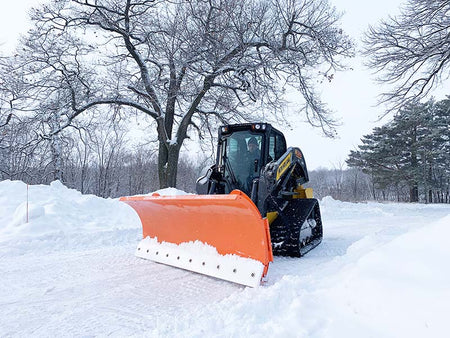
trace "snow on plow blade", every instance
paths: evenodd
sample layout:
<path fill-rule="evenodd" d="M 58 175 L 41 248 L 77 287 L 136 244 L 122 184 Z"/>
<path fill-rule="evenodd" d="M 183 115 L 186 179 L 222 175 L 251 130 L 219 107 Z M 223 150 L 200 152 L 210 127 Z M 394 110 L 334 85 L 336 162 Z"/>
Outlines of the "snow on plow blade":
<path fill-rule="evenodd" d="M 268 223 L 267 219 L 263 219 L 257 208 L 250 198 L 238 189 L 227 195 L 195 195 L 161 196 L 154 194 L 150 196 L 123 197 L 119 199 L 135 209 L 141 220 L 144 239 L 140 242 L 136 251 L 136 256 L 241 284 L 254 287 L 259 285 L 262 277 L 266 275 L 269 263 L 273 260 Z"/>

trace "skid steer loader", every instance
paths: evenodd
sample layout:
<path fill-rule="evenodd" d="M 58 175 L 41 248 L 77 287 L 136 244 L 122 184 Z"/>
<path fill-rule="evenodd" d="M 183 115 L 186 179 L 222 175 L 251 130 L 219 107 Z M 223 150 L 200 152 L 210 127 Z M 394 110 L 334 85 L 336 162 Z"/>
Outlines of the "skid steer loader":
<path fill-rule="evenodd" d="M 322 224 L 318 201 L 312 197 L 312 189 L 302 187 L 309 180 L 304 156 L 299 148 L 287 148 L 285 139 L 282 133 L 267 123 L 246 124 L 227 125 L 219 128 L 217 155 L 216 163 L 210 167 L 205 175 L 197 180 L 196 189 L 198 195 L 162 196 L 155 194 L 147 196 L 122 197 L 121 200 L 133 207 L 141 218 L 144 239 L 140 243 L 136 251 L 137 256 L 249 286 L 257 286 L 267 273 L 269 264 L 273 259 L 273 255 L 300 257 L 318 245 L 322 239 Z"/>

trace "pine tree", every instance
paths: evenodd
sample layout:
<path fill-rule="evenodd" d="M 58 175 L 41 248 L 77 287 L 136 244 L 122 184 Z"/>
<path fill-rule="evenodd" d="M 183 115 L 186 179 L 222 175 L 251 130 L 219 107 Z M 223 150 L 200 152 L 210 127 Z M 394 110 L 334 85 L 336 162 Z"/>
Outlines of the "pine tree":
<path fill-rule="evenodd" d="M 357 151 L 351 151 L 347 163 L 350 167 L 359 168 L 372 176 L 377 188 L 381 190 L 384 196 L 385 189 L 393 189 L 397 191 L 398 197 L 403 186 L 407 186 L 409 191 L 409 202 L 419 202 L 419 192 L 423 190 L 425 202 L 448 202 L 449 198 L 450 158 L 450 98 L 436 103 L 433 99 L 426 103 L 414 103 L 405 105 L 391 121 L 382 127 L 374 128 L 372 134 L 366 135 L 361 139 L 362 143 Z"/>

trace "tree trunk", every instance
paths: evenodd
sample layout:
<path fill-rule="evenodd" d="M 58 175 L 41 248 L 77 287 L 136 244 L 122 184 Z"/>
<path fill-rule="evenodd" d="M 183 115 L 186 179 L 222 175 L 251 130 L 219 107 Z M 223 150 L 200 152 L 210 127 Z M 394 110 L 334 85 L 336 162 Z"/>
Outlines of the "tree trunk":
<path fill-rule="evenodd" d="M 433 203 L 433 189 L 432 191 L 433 184 L 432 186 L 433 178 L 433 166 L 431 165 L 429 165 L 428 176 L 428 181 L 430 186 L 428 191 L 428 195 L 429 203 Z"/>
<path fill-rule="evenodd" d="M 411 140 L 412 143 L 411 148 L 411 176 L 412 178 L 410 184 L 410 202 L 417 202 L 419 201 L 418 190 L 418 177 L 417 173 L 418 167 L 418 160 L 416 146 L 417 148 L 417 126 L 415 126 L 412 131 Z"/>
<path fill-rule="evenodd" d="M 60 134 L 56 134 L 51 137 L 50 141 L 50 145 L 52 157 L 53 169 L 54 167 L 53 174 L 53 180 L 58 180 L 62 182 L 63 180 L 62 157 L 62 150 Z M 59 113 L 53 113 L 50 119 L 49 123 L 52 133 L 60 129 L 60 125 L 59 121 L 60 115 Z"/>
<path fill-rule="evenodd" d="M 413 184 L 410 188 L 410 202 L 417 202 L 419 201 L 418 194 L 418 188 L 417 183 L 413 183 Z"/>
<path fill-rule="evenodd" d="M 159 183 L 160 189 L 171 187 L 176 187 L 177 172 L 178 166 L 179 153 L 181 148 L 177 143 L 173 144 L 168 144 L 160 141 L 159 146 L 158 167 Z"/>
<path fill-rule="evenodd" d="M 53 180 L 58 180 L 62 182 L 63 180 L 63 174 L 61 154 L 61 146 L 60 141 L 58 136 L 52 136 L 51 141 L 51 151 L 52 155 L 53 171 Z"/>

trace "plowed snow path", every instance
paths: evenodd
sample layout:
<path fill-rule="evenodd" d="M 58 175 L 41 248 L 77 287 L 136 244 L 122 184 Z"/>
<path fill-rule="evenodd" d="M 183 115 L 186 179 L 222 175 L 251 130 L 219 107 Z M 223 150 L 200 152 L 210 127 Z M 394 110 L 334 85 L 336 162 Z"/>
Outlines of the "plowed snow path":
<path fill-rule="evenodd" d="M 233 284 L 136 258 L 133 254 L 135 247 L 129 246 L 117 248 L 106 248 L 81 252 L 59 252 L 43 256 L 29 254 L 0 261 L 0 268 L 2 274 L 0 288 L 0 306 L 1 310 L 0 333 L 7 335 L 19 334 L 24 336 L 39 335 L 88 335 L 125 335 L 150 331 L 177 317 L 189 314 L 208 304 L 216 302 L 235 292 L 239 292 L 243 288 Z"/>

